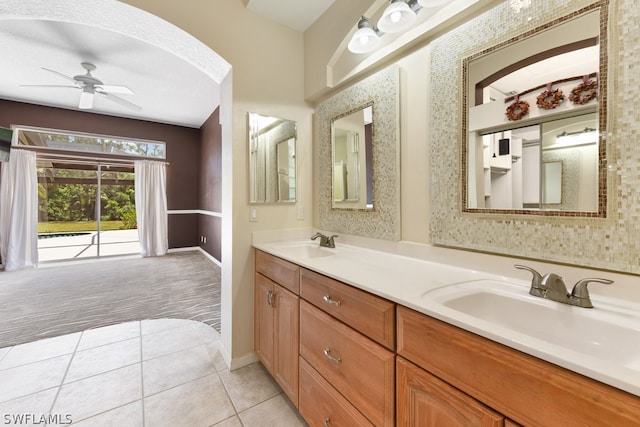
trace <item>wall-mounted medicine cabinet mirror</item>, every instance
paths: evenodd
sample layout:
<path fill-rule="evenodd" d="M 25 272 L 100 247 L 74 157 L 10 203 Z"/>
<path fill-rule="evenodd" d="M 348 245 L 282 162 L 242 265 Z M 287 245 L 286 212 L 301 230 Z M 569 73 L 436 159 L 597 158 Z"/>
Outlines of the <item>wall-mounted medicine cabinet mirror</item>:
<path fill-rule="evenodd" d="M 373 139 L 373 105 L 369 104 L 335 118 L 331 121 L 332 161 L 332 208 L 337 209 L 373 209 L 373 151 L 372 147 Z"/>
<path fill-rule="evenodd" d="M 292 203 L 296 201 L 296 150 L 297 130 L 295 121 L 249 113 L 248 117 L 249 141 L 249 203 Z"/>
<path fill-rule="evenodd" d="M 600 137 L 606 129 L 605 109 L 599 107 L 599 99 L 605 99 L 606 87 L 600 80 L 606 67 L 606 48 L 601 46 L 601 27 L 599 10 L 594 10 L 575 18 L 541 30 L 531 36 L 518 38 L 465 59 L 463 65 L 466 100 L 463 107 L 467 118 L 464 122 L 463 172 L 463 210 L 467 212 L 498 213 L 536 213 L 550 215 L 604 216 L 606 192 L 606 152 Z"/>

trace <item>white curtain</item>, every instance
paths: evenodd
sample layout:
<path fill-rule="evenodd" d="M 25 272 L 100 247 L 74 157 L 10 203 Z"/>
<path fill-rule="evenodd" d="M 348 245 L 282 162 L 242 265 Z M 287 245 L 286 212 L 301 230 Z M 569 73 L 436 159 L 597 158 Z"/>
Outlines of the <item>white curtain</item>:
<path fill-rule="evenodd" d="M 5 271 L 17 270 L 29 266 L 38 266 L 38 233 L 37 229 L 38 221 L 38 192 L 36 162 L 36 153 L 30 151 L 13 149 L 11 153 L 9 162 L 2 165 L 2 178 L 0 188 L 0 249 Z"/>
<path fill-rule="evenodd" d="M 168 240 L 166 184 L 166 166 L 164 162 L 143 160 L 135 162 L 135 200 L 137 219 L 137 224 L 142 256 L 145 257 L 166 255 L 168 248 Z"/>

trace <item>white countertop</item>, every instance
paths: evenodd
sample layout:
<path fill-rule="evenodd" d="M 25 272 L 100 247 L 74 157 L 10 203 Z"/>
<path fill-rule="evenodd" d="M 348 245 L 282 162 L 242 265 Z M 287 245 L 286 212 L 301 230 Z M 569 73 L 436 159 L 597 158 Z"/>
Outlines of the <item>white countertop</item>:
<path fill-rule="evenodd" d="M 253 247 L 317 272 L 420 312 L 479 335 L 631 393 L 640 397 L 640 305 L 617 298 L 591 294 L 595 307 L 619 307 L 626 317 L 631 320 L 632 332 L 638 334 L 637 344 L 633 344 L 624 351 L 633 353 L 621 364 L 604 361 L 601 354 L 586 354 L 505 328 L 496 327 L 474 317 L 443 306 L 428 295 L 429 291 L 462 282 L 488 280 L 508 283 L 522 288 L 522 293 L 528 295 L 530 281 L 476 270 L 458 266 L 465 260 L 452 256 L 451 262 L 433 261 L 427 258 L 417 258 L 387 251 L 377 250 L 336 241 L 335 254 L 329 256 L 309 257 L 306 252 L 295 249 L 303 246 L 312 247 L 308 238 L 274 241 L 254 238 Z M 523 272 L 513 270 L 515 277 L 523 276 Z M 461 257 L 465 257 L 466 251 L 454 251 Z M 545 303 L 565 305 L 544 299 Z M 611 347 L 610 352 L 622 351 Z M 596 310 L 578 308 L 580 310 Z"/>

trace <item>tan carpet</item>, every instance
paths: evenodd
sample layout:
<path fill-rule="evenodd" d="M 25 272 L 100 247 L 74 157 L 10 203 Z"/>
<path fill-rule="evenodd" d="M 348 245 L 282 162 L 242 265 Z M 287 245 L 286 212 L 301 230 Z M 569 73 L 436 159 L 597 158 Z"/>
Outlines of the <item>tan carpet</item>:
<path fill-rule="evenodd" d="M 201 321 L 220 331 L 220 268 L 198 251 L 172 253 L 163 257 L 102 260 L 96 262 L 27 269 L 11 272 L 0 271 L 0 348 L 36 340 L 133 320 L 165 318 L 177 318 Z"/>

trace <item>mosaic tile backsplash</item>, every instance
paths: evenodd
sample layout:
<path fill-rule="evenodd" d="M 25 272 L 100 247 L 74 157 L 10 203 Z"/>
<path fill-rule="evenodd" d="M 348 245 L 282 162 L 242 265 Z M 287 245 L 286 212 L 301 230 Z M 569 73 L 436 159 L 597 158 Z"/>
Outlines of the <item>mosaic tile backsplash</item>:
<path fill-rule="evenodd" d="M 355 235 L 395 241 L 400 240 L 399 148 L 399 67 L 391 66 L 349 87 L 320 103 L 316 109 L 315 124 L 318 133 L 316 140 L 320 142 L 317 155 L 319 174 L 319 213 L 320 225 L 322 229 Z M 373 102 L 373 210 L 349 210 L 332 208 L 332 160 L 331 123 L 333 119 L 346 113 L 355 111 Z"/>
<path fill-rule="evenodd" d="M 640 274 L 640 143 L 640 121 L 635 93 L 640 84 L 640 10 L 636 0 L 609 0 L 608 5 L 608 20 L 601 16 L 601 22 L 608 22 L 607 99 L 600 99 L 601 106 L 606 108 L 607 122 L 606 144 L 608 169 L 607 174 L 607 218 L 589 218 L 462 212 L 461 146 L 450 141 L 461 141 L 462 61 L 466 57 L 594 4 L 594 0 L 535 0 L 525 12 L 515 15 L 506 2 L 435 40 L 432 44 L 431 116 L 430 120 L 431 212 L 430 230 L 432 244 L 441 245 L 611 270 Z"/>

